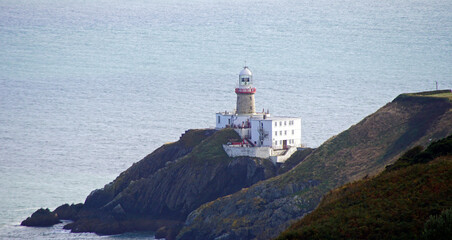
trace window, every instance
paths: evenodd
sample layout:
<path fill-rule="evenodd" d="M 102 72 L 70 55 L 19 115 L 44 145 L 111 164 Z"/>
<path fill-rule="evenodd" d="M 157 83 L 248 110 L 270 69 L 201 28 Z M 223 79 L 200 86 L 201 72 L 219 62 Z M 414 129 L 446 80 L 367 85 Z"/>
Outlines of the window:
<path fill-rule="evenodd" d="M 292 135 L 294 135 L 294 130 L 292 130 Z"/>
<path fill-rule="evenodd" d="M 228 119 L 228 123 L 230 126 L 231 122 L 231 119 Z"/>
<path fill-rule="evenodd" d="M 221 121 L 221 119 L 219 115 L 218 117 L 218 123 L 222 122 Z"/>
<path fill-rule="evenodd" d="M 287 124 L 287 122 L 285 120 L 284 123 L 285 127 Z"/>
<path fill-rule="evenodd" d="M 275 136 L 277 136 L 277 131 L 275 131 Z"/>
<path fill-rule="evenodd" d="M 282 126 L 282 121 L 281 122 L 280 120 L 279 125 Z"/>
<path fill-rule="evenodd" d="M 277 122 L 275 122 L 275 128 L 277 126 Z"/>
<path fill-rule="evenodd" d="M 287 135 L 287 130 L 285 130 L 284 133 L 284 135 Z"/>
<path fill-rule="evenodd" d="M 280 140 L 280 145 L 282 145 L 282 140 Z"/>
<path fill-rule="evenodd" d="M 282 136 L 282 131 L 280 131 L 280 135 Z"/>

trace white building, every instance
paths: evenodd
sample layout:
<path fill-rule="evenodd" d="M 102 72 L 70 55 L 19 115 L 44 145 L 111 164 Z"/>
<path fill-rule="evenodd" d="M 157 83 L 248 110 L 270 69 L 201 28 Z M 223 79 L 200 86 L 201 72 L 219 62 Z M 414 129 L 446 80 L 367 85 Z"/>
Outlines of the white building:
<path fill-rule="evenodd" d="M 256 89 L 253 85 L 253 75 L 246 65 L 239 75 L 239 84 L 235 91 L 237 97 L 236 110 L 228 112 L 229 111 L 221 112 L 216 114 L 216 129 L 229 128 L 233 128 L 242 137 L 242 142 L 223 146 L 230 157 L 243 156 L 269 158 L 275 163 L 284 161 L 295 151 L 297 147 L 301 147 L 301 119 L 293 117 L 272 117 L 269 112 L 264 112 L 256 113 L 254 96 Z"/>

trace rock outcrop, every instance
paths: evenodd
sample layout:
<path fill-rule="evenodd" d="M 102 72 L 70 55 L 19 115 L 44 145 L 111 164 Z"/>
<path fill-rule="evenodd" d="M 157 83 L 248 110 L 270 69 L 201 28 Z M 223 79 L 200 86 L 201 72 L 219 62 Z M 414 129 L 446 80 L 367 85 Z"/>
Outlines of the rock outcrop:
<path fill-rule="evenodd" d="M 389 103 L 357 124 L 326 142 L 317 149 L 293 169 L 284 174 L 256 184 L 248 188 L 205 204 L 189 214 L 178 237 L 180 239 L 268 239 L 276 236 L 293 222 L 313 210 L 319 203 L 323 195 L 332 189 L 351 181 L 359 179 L 367 175 L 379 173 L 387 164 L 393 163 L 403 152 L 416 145 L 426 146 L 432 140 L 442 138 L 452 133 L 452 103 L 446 98 L 440 98 L 424 96 L 400 95 L 393 102 Z"/>
<path fill-rule="evenodd" d="M 78 203 L 80 204 L 70 204 L 72 205 L 66 204 L 62 205 L 55 209 L 53 212 L 59 219 L 70 220 L 77 220 L 78 214 L 81 209 L 82 209 L 83 205 L 84 204 Z"/>
<path fill-rule="evenodd" d="M 85 204 L 71 205 L 66 204 L 59 207 L 53 212 L 62 219 L 69 219 L 75 221 L 63 227 L 74 232 L 95 232 L 99 234 L 116 234 L 131 231 L 155 231 L 159 237 L 174 238 L 177 234 L 189 213 L 205 203 L 235 192 L 261 181 L 277 175 L 280 168 L 286 170 L 304 159 L 313 150 L 307 149 L 301 153 L 295 154 L 298 158 L 290 160 L 288 165 L 275 166 L 268 160 L 245 157 L 229 158 L 222 148 L 222 144 L 239 137 L 232 128 L 218 131 L 210 129 L 204 130 L 188 130 L 177 142 L 164 145 L 122 173 L 113 181 L 101 189 L 94 190 L 86 199 Z"/>
<path fill-rule="evenodd" d="M 47 207 L 47 209 L 40 208 L 42 209 L 39 209 L 35 212 L 29 217 L 20 224 L 23 226 L 27 226 L 44 227 L 51 226 L 58 223 L 62 223 L 61 222 L 58 217 L 58 215 L 50 211 Z"/>
<path fill-rule="evenodd" d="M 216 130 L 210 129 L 187 131 L 177 142 L 164 145 L 122 173 L 112 182 L 99 189 L 93 191 L 86 199 L 84 204 L 70 205 L 62 205 L 53 212 L 46 211 L 46 215 L 52 215 L 58 219 L 69 219 L 74 221 L 64 227 L 74 232 L 94 232 L 100 234 L 116 234 L 131 231 L 155 231 L 158 237 L 188 239 L 268 239 L 276 236 L 292 222 L 312 211 L 319 203 L 322 196 L 330 190 L 343 184 L 381 171 L 385 165 L 392 163 L 403 152 L 415 145 L 426 145 L 432 140 L 442 138 L 452 133 L 452 105 L 447 98 L 441 98 L 407 95 L 401 95 L 393 101 L 344 132 L 332 138 L 315 150 L 310 149 L 297 152 L 281 166 L 275 166 L 268 160 L 244 157 L 236 158 L 228 158 L 221 145 L 232 139 L 237 139 L 238 135 L 231 129 Z"/>
<path fill-rule="evenodd" d="M 203 130 L 190 130 L 185 132 L 177 142 L 166 144 L 157 149 L 140 161 L 133 164 L 130 168 L 123 172 L 112 182 L 108 184 L 102 189 L 94 190 L 87 198 L 84 204 L 86 208 L 97 208 L 102 207 L 111 201 L 132 182 L 151 176 L 177 159 L 183 157 L 192 151 L 195 146 L 214 134 L 215 130 L 209 129 Z"/>
<path fill-rule="evenodd" d="M 209 130 L 195 130 L 189 131 L 176 143 L 164 146 L 143 160 L 135 164 L 111 183 L 106 185 L 103 189 L 93 191 L 86 199 L 83 210 L 76 221 L 66 227 L 75 232 L 95 232 L 101 234 L 108 234 L 139 230 L 155 230 L 160 229 L 159 234 L 163 232 L 168 233 L 170 238 L 177 233 L 188 214 L 202 204 L 213 200 L 219 197 L 230 194 L 264 179 L 275 176 L 277 168 L 268 160 L 245 158 L 229 158 L 222 149 L 221 145 L 238 136 L 231 128 L 219 131 Z"/>

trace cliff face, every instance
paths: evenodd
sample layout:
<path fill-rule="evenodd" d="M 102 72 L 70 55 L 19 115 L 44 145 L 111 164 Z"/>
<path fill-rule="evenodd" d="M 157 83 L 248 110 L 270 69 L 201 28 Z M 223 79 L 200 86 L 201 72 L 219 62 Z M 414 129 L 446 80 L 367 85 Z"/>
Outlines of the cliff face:
<path fill-rule="evenodd" d="M 97 208 L 102 207 L 109 202 L 127 187 L 132 182 L 140 179 L 147 178 L 151 176 L 171 162 L 186 155 L 192 151 L 194 147 L 204 140 L 213 135 L 215 131 L 213 130 L 190 130 L 181 136 L 180 140 L 176 142 L 163 145 L 140 161 L 134 164 L 128 169 L 120 174 L 112 183 L 108 184 L 102 189 L 94 190 L 86 199 L 84 206 L 88 208 Z"/>
<path fill-rule="evenodd" d="M 432 140 L 442 138 L 452 133 L 452 105 L 447 98 L 440 98 L 405 95 L 400 96 L 360 122 L 323 144 L 293 169 L 284 174 L 256 184 L 231 195 L 223 197 L 203 205 L 194 211 L 188 216 L 184 226 L 177 238 L 182 239 L 213 239 L 219 237 L 223 239 L 268 239 L 276 236 L 292 222 L 302 217 L 313 210 L 319 203 L 322 196 L 330 190 L 343 184 L 363 177 L 369 174 L 375 174 L 381 171 L 385 165 L 392 163 L 405 151 L 416 145 L 426 146 Z"/>
<path fill-rule="evenodd" d="M 385 165 L 392 163 L 403 152 L 415 145 L 426 145 L 432 140 L 442 138 L 452 133 L 452 105 L 448 99 L 413 95 L 402 95 L 376 112 L 337 136 L 332 138 L 317 149 L 297 152 L 280 167 L 276 167 L 269 160 L 246 158 L 229 158 L 222 149 L 222 145 L 232 139 L 237 139 L 238 135 L 232 129 L 214 130 L 189 130 L 177 142 L 164 145 L 119 175 L 114 181 L 91 193 L 83 204 L 61 206 L 52 212 L 41 214 L 42 209 L 23 225 L 37 226 L 48 217 L 75 220 L 64 227 L 75 232 L 95 232 L 101 234 L 115 234 L 130 231 L 157 231 L 157 237 L 175 238 L 177 234 L 180 239 L 213 239 L 219 237 L 223 239 L 266 239 L 276 236 L 292 222 L 313 210 L 319 203 L 322 196 L 330 190 L 343 184 L 381 171 Z"/>
<path fill-rule="evenodd" d="M 95 232 L 101 234 L 115 234 L 130 231 L 137 231 L 141 230 L 154 231 L 158 230 L 159 237 L 174 238 L 189 213 L 205 203 L 240 190 L 262 180 L 275 176 L 279 169 L 268 160 L 244 157 L 236 158 L 228 158 L 221 145 L 239 137 L 232 128 L 218 131 L 212 130 L 191 130 L 186 132 L 179 141 L 161 147 L 122 173 L 112 182 L 108 184 L 102 189 L 95 190 L 87 197 L 83 207 L 69 217 L 74 222 L 65 226 L 66 229 L 70 229 L 74 232 Z M 311 150 L 306 150 L 300 160 L 304 158 Z M 293 165 L 298 160 L 292 160 Z M 285 170 L 292 166 L 285 166 Z"/>

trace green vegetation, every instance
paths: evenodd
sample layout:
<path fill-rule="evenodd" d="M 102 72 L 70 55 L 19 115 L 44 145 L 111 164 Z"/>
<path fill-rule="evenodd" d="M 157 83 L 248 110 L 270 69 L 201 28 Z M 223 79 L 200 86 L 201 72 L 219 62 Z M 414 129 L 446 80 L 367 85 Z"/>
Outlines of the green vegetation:
<path fill-rule="evenodd" d="M 216 132 L 215 134 L 204 141 L 204 140 L 193 149 L 193 150 L 187 157 L 191 158 L 191 161 L 202 161 L 203 163 L 208 159 L 210 163 L 213 160 L 229 160 L 228 156 L 225 152 L 222 145 L 228 143 L 229 139 L 240 138 L 236 132 L 232 129 L 227 128 Z"/>
<path fill-rule="evenodd" d="M 436 91 L 431 91 L 416 93 L 408 94 L 406 95 L 413 96 L 431 97 L 440 98 L 446 98 L 450 100 L 448 101 L 452 101 L 452 91 L 450 90 L 438 90 Z"/>
<path fill-rule="evenodd" d="M 451 238 L 452 234 L 452 209 L 447 209 L 442 212 L 438 217 L 438 215 L 434 215 L 430 216 L 424 226 L 424 230 L 423 230 L 421 239 L 424 240 L 447 240 Z"/>
<path fill-rule="evenodd" d="M 315 150 L 311 148 L 307 148 L 305 149 L 300 151 L 296 151 L 291 157 L 284 162 L 278 170 L 278 175 L 282 174 L 288 171 L 294 167 L 302 161 L 314 151 Z"/>
<path fill-rule="evenodd" d="M 400 158 L 393 164 L 386 167 L 387 171 L 395 170 L 419 163 L 426 163 L 430 161 L 439 156 L 452 155 L 452 135 L 448 137 L 437 141 L 432 143 L 425 151 L 421 151 L 424 149 L 420 146 L 416 146 L 408 151 Z"/>
<path fill-rule="evenodd" d="M 193 129 L 185 132 L 181 137 L 179 141 L 180 144 L 186 147 L 188 147 L 192 148 L 199 144 L 202 141 L 206 139 L 209 135 L 205 132 L 209 130 L 203 129 Z"/>
<path fill-rule="evenodd" d="M 433 97 L 448 98 L 451 102 L 452 100 L 452 92 L 447 92 L 449 93 L 442 93 L 433 95 Z"/>
<path fill-rule="evenodd" d="M 423 239 L 429 239 L 440 231 L 451 231 L 442 226 L 452 219 L 447 211 L 439 217 L 433 217 L 426 223 L 429 216 L 438 214 L 442 211 L 452 207 L 452 168 L 452 135 L 444 139 L 434 142 L 423 152 L 421 147 L 416 147 L 408 151 L 398 160 L 379 175 L 371 179 L 366 179 L 345 185 L 328 193 L 324 198 L 317 209 L 293 225 L 276 239 L 284 239 L 419 239 L 425 224 Z"/>

